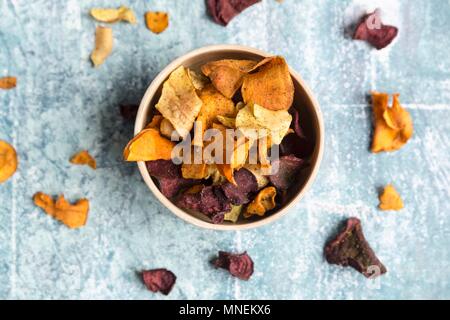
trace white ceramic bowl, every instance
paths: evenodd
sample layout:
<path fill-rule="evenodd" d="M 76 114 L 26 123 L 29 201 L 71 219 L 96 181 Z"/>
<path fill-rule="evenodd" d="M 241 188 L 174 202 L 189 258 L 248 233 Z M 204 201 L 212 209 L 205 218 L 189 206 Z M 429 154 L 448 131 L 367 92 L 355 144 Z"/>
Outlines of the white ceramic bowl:
<path fill-rule="evenodd" d="M 149 174 L 144 162 L 138 162 L 138 166 L 143 179 L 156 197 L 163 205 L 180 218 L 194 225 L 208 229 L 221 230 L 239 230 L 258 227 L 274 221 L 287 214 L 294 204 L 300 200 L 311 186 L 317 174 L 322 157 L 324 146 L 324 129 L 322 116 L 319 105 L 312 93 L 300 76 L 294 71 L 290 69 L 295 88 L 294 106 L 299 110 L 303 129 L 305 130 L 308 137 L 315 140 L 315 149 L 309 161 L 310 165 L 301 171 L 297 185 L 291 187 L 294 191 L 290 200 L 281 208 L 272 214 L 257 220 L 241 220 L 236 223 L 226 222 L 222 224 L 213 224 L 208 217 L 198 213 L 189 212 L 178 207 L 162 194 Z M 176 59 L 161 71 L 149 86 L 140 104 L 135 124 L 134 134 L 138 134 L 148 124 L 150 112 L 159 99 L 163 83 L 174 70 L 181 65 L 195 69 L 207 62 L 222 59 L 239 59 L 260 60 L 265 57 L 273 55 L 250 47 L 235 45 L 215 45 L 201 48 L 193 51 Z"/>

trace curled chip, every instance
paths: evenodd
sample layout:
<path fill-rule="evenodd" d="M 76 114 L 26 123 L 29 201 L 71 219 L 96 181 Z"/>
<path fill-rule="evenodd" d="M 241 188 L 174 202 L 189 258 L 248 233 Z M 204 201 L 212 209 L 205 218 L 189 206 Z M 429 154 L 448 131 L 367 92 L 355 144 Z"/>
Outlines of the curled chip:
<path fill-rule="evenodd" d="M 283 156 L 278 159 L 272 162 L 272 166 L 276 172 L 269 176 L 268 176 L 270 181 L 277 189 L 282 190 L 287 190 L 292 184 L 296 179 L 298 174 L 302 168 L 304 163 L 302 159 L 298 158 L 293 155 L 289 155 L 287 156 Z"/>
<path fill-rule="evenodd" d="M 139 161 L 166 160 L 170 160 L 173 147 L 175 146 L 175 143 L 161 136 L 158 130 L 153 128 L 147 128 L 142 131 L 131 140 L 127 145 L 124 150 L 123 154 L 124 160 L 129 161 Z"/>
<path fill-rule="evenodd" d="M 161 97 L 155 107 L 164 117 L 169 120 L 181 137 L 186 137 L 192 128 L 195 120 L 202 106 L 202 100 L 197 96 L 196 91 L 189 77 L 186 69 L 182 66 L 181 66 L 172 72 L 168 79 L 164 82 Z"/>
<path fill-rule="evenodd" d="M 371 150 L 372 152 L 377 153 L 383 151 L 394 151 L 400 149 L 411 137 L 413 133 L 413 125 L 411 116 L 405 109 L 400 106 L 398 93 L 393 95 L 393 103 L 392 107 L 388 107 L 389 99 L 389 95 L 385 93 L 372 92 L 372 98 L 374 122 L 374 128 L 375 126 Z"/>
<path fill-rule="evenodd" d="M 9 179 L 16 171 L 18 162 L 17 155 L 15 149 L 11 145 L 4 141 L 0 140 L 0 183 L 2 183 Z"/>
<path fill-rule="evenodd" d="M 260 191 L 256 197 L 247 207 L 244 213 L 244 217 L 247 218 L 251 217 L 253 215 L 263 216 L 266 212 L 275 208 L 276 204 L 275 202 L 276 190 L 274 187 L 266 187 Z"/>
<path fill-rule="evenodd" d="M 220 251 L 219 250 L 218 257 L 213 260 L 212 263 L 216 268 L 222 268 L 228 270 L 232 276 L 236 277 L 242 280 L 248 280 L 253 273 L 254 269 L 254 264 L 252 260 L 249 255 L 245 252 L 241 254 L 236 254 Z"/>
<path fill-rule="evenodd" d="M 385 267 L 376 256 L 366 240 L 363 233 L 360 220 L 356 218 L 349 218 L 346 222 L 345 228 L 332 240 L 328 242 L 325 248 L 325 256 L 328 263 L 340 265 L 345 267 L 349 265 L 368 278 L 374 278 L 387 272 Z"/>
<path fill-rule="evenodd" d="M 4 77 L 0 78 L 0 89 L 4 89 L 6 90 L 11 89 L 16 87 L 17 83 L 17 78 L 15 77 Z"/>
<path fill-rule="evenodd" d="M 172 289 L 176 281 L 176 277 L 174 273 L 166 269 L 161 268 L 161 269 L 146 270 L 142 271 L 142 278 L 144 283 L 148 290 L 155 292 L 160 292 L 165 295 L 168 295 Z"/>
<path fill-rule="evenodd" d="M 374 47 L 379 50 L 380 50 L 388 46 L 396 37 L 398 33 L 398 29 L 396 27 L 382 24 L 380 17 L 380 13 L 379 8 L 372 13 L 365 15 L 361 20 L 357 27 L 353 36 L 353 39 L 358 40 L 365 40 Z"/>
<path fill-rule="evenodd" d="M 209 79 L 202 74 L 201 74 L 190 69 L 188 69 L 188 75 L 195 89 L 200 91 L 209 83 Z"/>
<path fill-rule="evenodd" d="M 87 165 L 93 169 L 95 170 L 96 168 L 96 160 L 85 150 L 83 150 L 71 157 L 70 161 L 72 164 L 81 165 Z"/>
<path fill-rule="evenodd" d="M 96 31 L 95 48 L 91 55 L 91 59 L 93 63 L 96 67 L 102 64 L 111 53 L 113 46 L 113 34 L 111 28 L 101 26 L 97 26 Z"/>
<path fill-rule="evenodd" d="M 242 91 L 242 96 L 245 103 L 254 103 L 260 105 L 269 110 L 287 110 L 292 106 L 294 95 L 294 87 L 287 63 L 283 57 L 276 56 L 272 57 L 266 58 L 256 65 L 244 78 L 241 91 Z"/>
<path fill-rule="evenodd" d="M 215 88 L 227 98 L 231 99 L 239 88 L 240 88 L 243 82 L 243 77 L 256 65 L 256 61 L 246 60 L 236 60 L 226 59 L 224 60 L 213 61 L 206 64 L 201 67 L 202 72 L 210 79 Z"/>
<path fill-rule="evenodd" d="M 211 16 L 216 23 L 226 26 L 233 18 L 247 8 L 261 1 L 262 0 L 207 0 L 207 4 L 208 10 Z"/>
<path fill-rule="evenodd" d="M 273 111 L 265 108 L 257 104 L 249 104 L 243 108 L 240 109 L 236 117 L 235 123 L 236 127 L 247 137 L 253 140 L 269 135 L 273 144 L 280 144 L 287 133 L 288 133 L 292 118 L 288 111 L 284 110 Z"/>
<path fill-rule="evenodd" d="M 169 24 L 169 17 L 167 13 L 163 12 L 157 12 L 150 11 L 145 13 L 145 19 L 147 28 L 156 34 L 162 33 L 168 26 Z"/>
<path fill-rule="evenodd" d="M 399 194 L 391 184 L 388 184 L 384 189 L 382 193 L 380 194 L 379 199 L 380 203 L 379 204 L 379 208 L 382 210 L 399 210 L 403 208 L 404 206 L 403 202 Z"/>
<path fill-rule="evenodd" d="M 132 24 L 136 24 L 136 18 L 134 12 L 130 9 L 124 6 L 120 6 L 122 7 L 116 9 L 112 8 L 94 8 L 90 10 L 90 13 L 93 18 L 100 22 L 113 23 L 120 21 L 126 21 Z"/>
<path fill-rule="evenodd" d="M 157 160 L 145 162 L 150 175 L 157 179 L 161 193 L 166 197 L 171 198 L 178 194 L 182 189 L 192 186 L 198 183 L 198 180 L 188 179 L 183 179 L 181 172 L 181 165 L 176 165 L 170 160 Z"/>
<path fill-rule="evenodd" d="M 43 209 L 47 214 L 60 221 L 70 228 L 77 228 L 81 227 L 85 225 L 87 220 L 89 209 L 89 201 L 85 199 L 78 200 L 75 204 L 71 205 L 70 203 L 66 201 L 63 195 L 60 195 L 55 202 L 50 195 L 39 192 L 34 195 L 33 199 L 35 204 L 39 207 Z"/>

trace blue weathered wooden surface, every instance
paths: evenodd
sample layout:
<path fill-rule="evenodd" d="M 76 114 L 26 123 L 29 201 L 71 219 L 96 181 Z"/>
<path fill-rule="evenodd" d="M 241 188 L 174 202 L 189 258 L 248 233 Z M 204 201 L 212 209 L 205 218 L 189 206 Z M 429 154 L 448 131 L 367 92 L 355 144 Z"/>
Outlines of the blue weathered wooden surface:
<path fill-rule="evenodd" d="M 203 0 L 106 1 L 0 0 L 0 75 L 18 76 L 18 88 L 0 92 L 0 138 L 11 142 L 17 149 L 20 159 L 19 170 L 11 180 L 0 186 L 0 298 L 59 298 L 154 299 L 187 298 L 193 299 L 240 298 L 346 299 L 369 298 L 450 298 L 450 184 L 450 54 L 450 2 L 438 0 L 393 0 L 377 1 L 286 0 L 281 4 L 267 0 L 249 9 L 232 21 L 227 28 L 214 24 L 206 14 Z M 138 101 L 153 77 L 174 58 L 201 46 L 222 43 L 244 44 L 285 56 L 289 64 L 305 78 L 321 103 L 326 127 L 326 150 L 320 173 L 311 191 L 284 219 L 260 229 L 241 232 L 217 232 L 198 229 L 178 219 L 156 201 L 143 182 L 135 166 L 121 162 L 121 150 L 132 134 L 132 124 L 125 124 L 118 114 L 117 104 L 122 101 Z M 369 281 L 353 270 L 327 265 L 322 256 L 322 246 L 341 220 L 350 215 L 361 218 L 367 238 L 389 271 L 377 281 Z M 397 153 L 374 155 L 369 152 L 371 117 L 365 96 L 372 89 L 401 93 L 401 101 L 414 117 L 415 133 L 413 139 Z M 94 70 L 88 58 L 94 44 L 95 23 L 87 13 L 92 6 L 130 5 L 138 15 L 138 26 L 121 23 L 113 25 L 115 41 L 113 55 L 99 68 Z M 362 42 L 353 42 L 344 36 L 344 27 L 363 11 L 379 6 L 388 20 L 400 28 L 399 37 L 390 48 L 377 53 Z M 34 206 L 31 199 L 37 190 L 55 194 L 62 192 L 71 200 L 86 196 L 92 202 L 87 227 L 70 231 Z M 248 250 L 256 263 L 256 272 L 250 281 L 242 282 L 210 267 L 208 261 L 218 249 L 235 251 Z M 139 269 L 166 266 L 179 276 L 175 288 L 168 297 L 147 292 L 136 274 Z M 377 211 L 377 189 L 392 181 L 404 198 L 406 209 L 395 213 Z M 169 11 L 171 27 L 159 36 L 145 29 L 143 14 L 149 9 Z M 85 147 L 97 158 L 99 167 L 95 172 L 86 167 L 71 166 L 67 158 Z"/>

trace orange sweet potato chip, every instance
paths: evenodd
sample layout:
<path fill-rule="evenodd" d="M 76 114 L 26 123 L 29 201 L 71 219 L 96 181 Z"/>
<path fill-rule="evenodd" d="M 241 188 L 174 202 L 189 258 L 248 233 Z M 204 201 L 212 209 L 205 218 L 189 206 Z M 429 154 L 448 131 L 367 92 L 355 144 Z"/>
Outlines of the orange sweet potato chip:
<path fill-rule="evenodd" d="M 159 128 L 161 123 L 164 118 L 163 116 L 158 114 L 153 116 L 151 122 L 147 124 L 146 128 L 153 128 L 157 129 Z"/>
<path fill-rule="evenodd" d="M 91 59 L 95 67 L 101 65 L 112 52 L 113 44 L 113 36 L 112 29 L 108 27 L 97 26 L 96 30 L 95 47 L 91 55 Z"/>
<path fill-rule="evenodd" d="M 145 18 L 146 24 L 148 29 L 152 31 L 153 33 L 158 34 L 162 32 L 168 27 L 169 23 L 169 17 L 167 13 L 163 12 L 157 12 L 150 11 L 145 13 Z"/>
<path fill-rule="evenodd" d="M 34 195 L 33 199 L 35 204 L 39 207 L 43 209 L 46 213 L 63 223 L 70 228 L 76 228 L 81 227 L 85 225 L 87 220 L 89 209 L 89 201 L 86 199 L 79 199 L 76 203 L 72 205 L 66 201 L 63 195 L 60 195 L 56 201 L 56 203 L 49 195 L 39 192 Z"/>
<path fill-rule="evenodd" d="M 244 78 L 241 91 L 243 99 L 246 104 L 250 103 L 254 103 L 264 107 L 264 108 L 275 111 L 282 110 L 288 110 L 293 103 L 294 93 L 294 85 L 289 71 L 289 67 L 283 57 L 277 56 L 266 58 L 256 65 Z"/>
<path fill-rule="evenodd" d="M 403 202 L 399 194 L 391 184 L 388 184 L 384 189 L 382 193 L 380 194 L 379 199 L 380 203 L 379 204 L 379 208 L 382 210 L 399 210 L 403 208 L 404 206 Z"/>
<path fill-rule="evenodd" d="M 2 183 L 9 179 L 13 175 L 17 169 L 18 160 L 17 155 L 15 149 L 11 145 L 4 141 L 0 140 L 0 183 Z"/>
<path fill-rule="evenodd" d="M 275 208 L 275 203 L 276 189 L 271 186 L 265 188 L 260 191 L 253 201 L 249 204 L 244 212 L 244 217 L 247 218 L 251 217 L 253 215 L 263 216 L 269 210 Z"/>
<path fill-rule="evenodd" d="M 17 78 L 15 77 L 4 77 L 0 78 L 0 89 L 4 89 L 6 90 L 11 89 L 16 87 L 17 83 Z"/>
<path fill-rule="evenodd" d="M 227 98 L 231 99 L 242 84 L 243 78 L 249 70 L 250 70 L 256 65 L 256 61 L 246 60 L 238 60 L 227 59 L 223 60 L 220 60 L 207 63 L 201 67 L 202 72 L 208 77 L 209 77 L 215 88 Z"/>
<path fill-rule="evenodd" d="M 158 130 L 154 128 L 147 128 L 142 131 L 131 140 L 127 145 L 124 150 L 123 156 L 125 161 L 141 161 L 164 160 L 170 160 L 172 150 L 175 145 L 175 143 L 161 136 Z"/>
<path fill-rule="evenodd" d="M 413 133 L 413 125 L 411 116 L 405 109 L 400 106 L 398 93 L 393 95 L 393 103 L 392 107 L 388 107 L 389 99 L 389 95 L 385 93 L 372 92 L 372 97 L 374 121 L 374 132 L 371 150 L 374 154 L 383 151 L 394 151 L 400 149 L 411 137 Z"/>
<path fill-rule="evenodd" d="M 89 154 L 87 150 L 83 150 L 71 157 L 70 161 L 72 164 L 81 165 L 87 165 L 93 169 L 95 170 L 96 168 L 96 160 Z"/>

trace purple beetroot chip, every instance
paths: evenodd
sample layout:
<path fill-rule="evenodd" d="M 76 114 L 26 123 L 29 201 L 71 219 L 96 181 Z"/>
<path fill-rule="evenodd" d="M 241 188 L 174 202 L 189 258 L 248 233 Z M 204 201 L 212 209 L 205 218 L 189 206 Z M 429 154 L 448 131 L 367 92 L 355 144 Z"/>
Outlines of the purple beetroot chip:
<path fill-rule="evenodd" d="M 234 254 L 222 251 L 219 250 L 218 257 L 213 260 L 212 263 L 216 268 L 222 268 L 228 270 L 230 274 L 242 280 L 248 280 L 253 273 L 254 269 L 254 264 L 252 260 L 249 255 L 245 252 L 241 254 Z"/>
<path fill-rule="evenodd" d="M 120 107 L 120 113 L 122 117 L 126 120 L 134 120 L 136 117 L 139 107 L 139 105 L 131 104 L 120 104 L 119 109 Z"/>
<path fill-rule="evenodd" d="M 234 173 L 234 177 L 236 185 L 229 182 L 226 182 L 220 186 L 226 198 L 234 205 L 238 205 L 245 204 L 249 202 L 249 195 L 258 191 L 258 184 L 255 176 L 249 171 L 243 168 Z"/>
<path fill-rule="evenodd" d="M 293 155 L 289 155 L 287 156 L 283 156 L 276 160 L 272 161 L 272 167 L 275 171 L 273 175 L 268 176 L 269 180 L 277 189 L 282 190 L 287 190 L 295 181 L 298 175 L 304 164 L 303 160 Z"/>
<path fill-rule="evenodd" d="M 181 170 L 181 166 L 175 164 L 170 160 L 157 160 L 146 162 L 147 167 L 149 174 L 158 180 L 159 188 L 162 194 L 167 197 L 171 198 L 178 194 L 182 189 L 193 185 L 198 183 L 198 180 L 190 179 L 186 179 L 182 177 Z"/>
<path fill-rule="evenodd" d="M 237 15 L 247 8 L 261 1 L 262 0 L 207 0 L 207 4 L 208 10 L 210 14 L 214 21 L 221 25 L 225 26 Z"/>
<path fill-rule="evenodd" d="M 176 281 L 176 277 L 174 273 L 166 269 L 163 268 L 159 269 L 148 270 L 142 271 L 142 275 L 143 281 L 147 288 L 149 290 L 153 292 L 160 292 L 165 295 L 168 295 L 172 289 Z"/>
<path fill-rule="evenodd" d="M 345 267 L 349 265 L 368 278 L 374 278 L 387 272 L 386 268 L 380 261 L 375 254 L 366 240 L 363 233 L 360 220 L 356 218 L 349 218 L 346 222 L 345 226 L 337 236 L 326 244 L 325 251 L 325 256 L 328 263 L 340 265 Z"/>
<path fill-rule="evenodd" d="M 380 50 L 386 47 L 394 40 L 398 33 L 398 28 L 388 25 L 384 25 L 381 21 L 379 8 L 372 13 L 365 15 L 361 20 L 356 29 L 353 36 L 353 39 L 358 40 L 362 40 L 366 41 L 374 47 L 379 50 Z"/>
<path fill-rule="evenodd" d="M 217 224 L 223 222 L 224 214 L 225 213 L 231 210 L 231 206 L 230 202 L 226 199 L 221 190 L 219 186 L 205 186 L 200 192 L 196 193 L 184 192 L 177 200 L 177 205 L 182 208 L 196 211 L 200 212 L 204 214 L 212 219 L 213 223 Z"/>
<path fill-rule="evenodd" d="M 314 143 L 312 139 L 308 139 L 305 134 L 300 124 L 300 116 L 298 111 L 293 107 L 288 111 L 292 116 L 291 128 L 294 132 L 286 136 L 282 141 L 280 145 L 280 154 L 283 156 L 290 155 L 294 155 L 299 158 L 307 158 L 313 153 L 314 149 Z"/>

